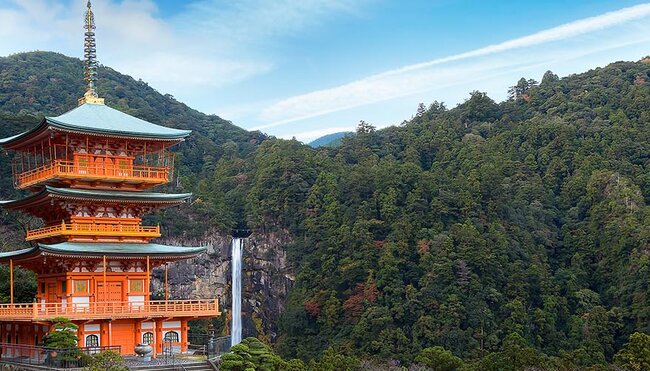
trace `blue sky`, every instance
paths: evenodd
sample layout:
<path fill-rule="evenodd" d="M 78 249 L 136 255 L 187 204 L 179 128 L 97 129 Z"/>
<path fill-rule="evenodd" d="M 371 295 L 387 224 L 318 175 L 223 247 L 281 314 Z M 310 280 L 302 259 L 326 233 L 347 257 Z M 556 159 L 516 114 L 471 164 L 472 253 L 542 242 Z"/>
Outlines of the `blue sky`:
<path fill-rule="evenodd" d="M 202 0 L 198 1 L 144 0 L 94 0 L 97 28 L 98 57 L 101 63 L 145 81 L 162 93 L 169 93 L 190 106 L 207 113 L 214 113 L 246 129 L 259 129 L 272 135 L 306 141 L 331 132 L 354 129 L 360 119 L 381 127 L 397 124 L 413 115 L 419 102 L 444 101 L 450 108 L 462 102 L 472 90 L 485 91 L 496 100 L 504 100 L 508 88 L 522 76 L 539 80 L 545 71 L 549 69 L 562 76 L 580 72 L 619 60 L 637 60 L 650 53 L 650 3 L 626 0 L 522 1 L 437 0 L 423 1 L 345 0 Z M 33 50 L 51 50 L 78 57 L 82 56 L 82 26 L 86 0 L 0 0 L 0 55 Z"/>

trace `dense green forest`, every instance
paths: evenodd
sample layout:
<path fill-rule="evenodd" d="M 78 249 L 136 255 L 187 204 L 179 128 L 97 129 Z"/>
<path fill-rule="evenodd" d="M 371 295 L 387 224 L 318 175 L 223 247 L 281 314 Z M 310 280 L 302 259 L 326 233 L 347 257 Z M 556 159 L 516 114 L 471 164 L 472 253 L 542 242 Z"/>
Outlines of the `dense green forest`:
<path fill-rule="evenodd" d="M 440 102 L 419 106 L 410 121 L 380 131 L 362 121 L 354 135 L 343 138 L 339 147 L 314 149 L 294 140 L 280 140 L 245 131 L 215 116 L 205 116 L 135 80 L 107 68 L 100 69 L 99 92 L 111 106 L 164 125 L 194 129 L 192 138 L 177 149 L 181 153 L 178 181 L 168 187 L 196 192 L 193 205 L 156 215 L 170 234 L 198 236 L 208 225 L 225 231 L 244 225 L 257 231 L 289 230 L 295 241 L 285 249 L 296 270 L 296 280 L 285 311 L 279 316 L 280 336 L 273 349 L 282 357 L 312 360 L 313 369 L 329 369 L 325 362 L 342 362 L 330 369 L 372 368 L 375 363 L 407 365 L 417 363 L 437 369 L 513 370 L 518 369 L 607 369 L 602 365 L 614 363 L 632 370 L 650 366 L 634 357 L 649 353 L 650 315 L 650 58 L 635 62 L 619 62 L 581 74 L 561 78 L 548 71 L 539 82 L 523 78 L 510 89 L 510 99 L 499 104 L 482 92 L 472 92 L 464 103 L 450 109 Z M 27 53 L 0 59 L 0 130 L 8 136 L 33 124 L 41 114 L 57 114 L 73 107 L 82 92 L 81 61 L 51 53 Z M 2 156 L 2 196 L 8 195 L 7 156 Z M 16 227 L 11 215 L 5 217 L 10 229 Z M 184 218 L 168 217 L 183 212 Z"/>
<path fill-rule="evenodd" d="M 238 171 L 224 160 L 206 189 L 220 188 L 227 193 L 245 193 L 248 224 L 257 229 L 289 228 L 297 238 L 288 251 L 298 270 L 289 304 L 281 319 L 281 337 L 276 347 L 282 355 L 307 359 L 317 357 L 328 347 L 359 357 L 371 355 L 410 364 L 425 348 L 439 346 L 468 361 L 479 360 L 477 368 L 498 369 L 512 363 L 501 359 L 514 347 L 529 355 L 531 365 L 559 368 L 583 367 L 610 362 L 632 332 L 650 333 L 650 228 L 650 140 L 650 64 L 622 62 L 562 79 L 548 71 L 540 82 L 522 79 L 511 90 L 511 99 L 498 104 L 481 92 L 473 92 L 465 102 L 450 110 L 440 103 L 420 106 L 411 121 L 381 131 L 362 121 L 355 136 L 344 139 L 340 148 L 312 150 L 295 141 L 264 141 L 251 158 L 246 187 L 227 183 Z"/>

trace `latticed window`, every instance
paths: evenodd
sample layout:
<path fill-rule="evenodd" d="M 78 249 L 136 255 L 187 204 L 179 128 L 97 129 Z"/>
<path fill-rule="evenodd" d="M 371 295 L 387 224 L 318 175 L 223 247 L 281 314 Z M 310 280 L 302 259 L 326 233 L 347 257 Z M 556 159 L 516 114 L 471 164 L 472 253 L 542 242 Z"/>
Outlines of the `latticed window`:
<path fill-rule="evenodd" d="M 77 293 L 87 293 L 88 291 L 88 281 L 86 280 L 74 280 L 74 292 Z"/>
<path fill-rule="evenodd" d="M 129 285 L 130 283 L 130 292 L 143 292 L 143 288 L 144 284 L 143 285 L 143 280 L 130 280 Z"/>
<path fill-rule="evenodd" d="M 98 347 L 99 345 L 99 337 L 96 335 L 91 334 L 86 336 L 85 345 L 87 347 Z"/>
<path fill-rule="evenodd" d="M 142 342 L 145 344 L 152 344 L 153 342 L 153 333 L 151 332 L 145 332 L 142 337 Z"/>
<path fill-rule="evenodd" d="M 178 332 L 172 331 L 168 331 L 164 336 L 164 342 L 179 342 L 179 336 Z"/>
<path fill-rule="evenodd" d="M 86 174 L 88 170 L 89 163 L 89 159 L 86 157 L 79 157 L 78 162 L 79 173 L 82 174 Z"/>

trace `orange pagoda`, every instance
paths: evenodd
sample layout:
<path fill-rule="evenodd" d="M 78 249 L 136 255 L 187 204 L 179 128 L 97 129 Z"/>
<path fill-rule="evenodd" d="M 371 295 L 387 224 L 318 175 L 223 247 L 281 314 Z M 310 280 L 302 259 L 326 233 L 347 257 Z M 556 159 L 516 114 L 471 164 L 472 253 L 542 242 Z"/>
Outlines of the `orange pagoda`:
<path fill-rule="evenodd" d="M 46 117 L 33 129 L 18 135 L 0 140 L 0 145 L 14 152 L 13 170 L 15 187 L 33 192 L 23 199 L 0 202 L 2 207 L 27 213 L 43 220 L 43 227 L 27 231 L 26 239 L 32 243 L 31 248 L 0 254 L 0 262 L 11 266 L 10 304 L 0 304 L 0 343 L 39 345 L 44 335 L 51 330 L 52 318 L 66 317 L 78 325 L 79 345 L 87 347 L 120 345 L 122 354 L 133 354 L 137 343 L 149 343 L 157 354 L 163 352 L 163 343 L 180 352 L 187 351 L 188 320 L 214 317 L 220 314 L 217 299 L 195 300 L 169 300 L 166 289 L 165 300 L 151 300 L 150 283 L 152 269 L 177 260 L 193 258 L 205 251 L 203 247 L 166 246 L 149 242 L 161 235 L 159 226 L 142 226 L 142 216 L 149 211 L 186 202 L 192 194 L 168 194 L 151 192 L 150 188 L 171 181 L 174 155 L 168 150 L 189 135 L 190 131 L 167 128 L 131 116 L 106 106 L 95 90 L 96 67 L 93 12 L 88 1 L 85 40 L 85 77 L 87 89 L 77 108 L 57 117 Z M 33 303 L 13 303 L 13 270 L 16 265 L 34 271 L 37 276 L 37 293 Z"/>

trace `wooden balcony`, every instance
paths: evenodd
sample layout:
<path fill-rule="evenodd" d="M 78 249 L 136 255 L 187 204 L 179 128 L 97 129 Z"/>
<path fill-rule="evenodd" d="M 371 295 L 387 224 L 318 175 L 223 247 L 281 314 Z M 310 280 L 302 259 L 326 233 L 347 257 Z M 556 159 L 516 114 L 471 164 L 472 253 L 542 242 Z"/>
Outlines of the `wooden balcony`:
<path fill-rule="evenodd" d="M 77 236 L 97 237 L 134 238 L 146 240 L 162 236 L 161 235 L 159 226 L 148 226 L 115 224 L 92 224 L 74 223 L 70 224 L 62 223 L 61 224 L 28 231 L 26 235 L 26 240 L 29 241 L 61 236 L 70 238 Z"/>
<path fill-rule="evenodd" d="M 123 167 L 117 165 L 89 164 L 77 163 L 70 161 L 56 160 L 48 164 L 23 172 L 15 174 L 14 179 L 15 186 L 20 189 L 24 189 L 42 183 L 55 180 L 64 181 L 69 181 L 80 180 L 86 182 L 96 182 L 138 184 L 148 186 L 153 186 L 166 183 L 170 180 L 170 167 L 162 166 L 149 166 L 131 165 Z"/>
<path fill-rule="evenodd" d="M 140 302 L 120 302 L 112 301 L 106 302 L 72 303 L 65 304 L 59 303 L 0 304 L 0 321 L 47 321 L 57 317 L 63 317 L 73 320 L 144 318 L 153 318 L 164 317 L 175 318 L 182 317 L 201 318 L 214 317 L 220 315 L 219 307 L 217 298 L 207 300 L 167 300 Z"/>

